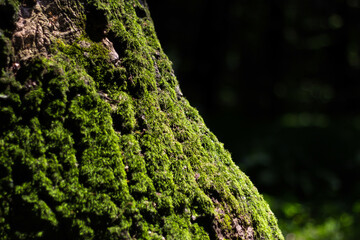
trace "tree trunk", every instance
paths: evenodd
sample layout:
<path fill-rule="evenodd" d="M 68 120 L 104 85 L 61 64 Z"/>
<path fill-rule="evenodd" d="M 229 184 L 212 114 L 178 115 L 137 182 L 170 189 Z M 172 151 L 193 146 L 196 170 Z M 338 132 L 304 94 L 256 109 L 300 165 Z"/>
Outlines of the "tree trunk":
<path fill-rule="evenodd" d="M 275 218 L 268 205 L 250 181 L 233 162 L 230 155 L 206 126 L 196 110 L 190 105 L 181 92 L 170 62 L 162 50 L 146 5 L 142 0 L 90 0 L 86 1 L 56 0 L 0 0 L 0 65 L 1 69 L 0 90 L 0 239 L 283 239 Z"/>

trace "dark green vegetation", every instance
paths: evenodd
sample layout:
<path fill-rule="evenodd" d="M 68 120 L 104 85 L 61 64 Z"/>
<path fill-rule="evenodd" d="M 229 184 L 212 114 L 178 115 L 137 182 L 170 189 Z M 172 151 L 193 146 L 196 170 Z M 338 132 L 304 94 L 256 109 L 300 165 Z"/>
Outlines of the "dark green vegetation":
<path fill-rule="evenodd" d="M 205 125 L 198 113 L 183 96 L 172 69 L 171 63 L 163 52 L 157 38 L 146 5 L 141 1 L 102 1 L 98 0 L 88 1 L 8 1 L 0 0 L 0 12 L 7 14 L 1 16 L 0 72 L 0 239 L 7 239 L 283 239 L 275 218 L 264 199 L 250 181 L 232 161 L 230 155 Z"/>
<path fill-rule="evenodd" d="M 280 228 L 288 239 L 324 240 L 331 239 L 360 240 L 360 182 L 358 177 L 360 169 L 360 24 L 360 0 L 302 0 L 246 1 L 230 0 L 220 3 L 214 0 L 169 0 L 167 5 L 149 0 L 150 8 L 162 46 L 173 61 L 175 70 L 185 96 L 196 106 L 206 122 L 231 153 L 234 160 L 255 184 L 261 193 L 268 195 L 270 206 L 279 220 Z"/>

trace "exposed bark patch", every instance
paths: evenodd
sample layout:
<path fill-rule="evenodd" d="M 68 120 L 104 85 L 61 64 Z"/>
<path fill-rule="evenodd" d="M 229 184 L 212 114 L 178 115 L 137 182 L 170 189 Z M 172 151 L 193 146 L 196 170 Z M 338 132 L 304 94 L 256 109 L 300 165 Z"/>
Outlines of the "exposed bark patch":
<path fill-rule="evenodd" d="M 40 1 L 29 1 L 24 1 L 20 7 L 19 17 L 15 24 L 16 28 L 12 37 L 12 41 L 16 52 L 17 57 L 23 61 L 25 61 L 36 55 L 49 56 L 50 44 L 60 37 L 63 40 L 70 42 L 80 36 L 81 32 L 70 19 L 70 17 L 66 15 L 64 9 L 60 8 L 57 1 L 44 0 Z"/>
<path fill-rule="evenodd" d="M 113 46 L 113 47 L 115 51 L 118 55 L 123 56 L 125 55 L 125 51 L 127 48 L 127 42 L 123 39 L 120 37 L 116 35 L 116 33 L 110 30 L 107 36 L 110 42 L 112 42 Z"/>
<path fill-rule="evenodd" d="M 113 42 L 111 42 L 108 38 L 104 37 L 106 38 L 102 39 L 102 42 L 104 45 L 109 51 L 109 57 L 111 62 L 115 64 L 116 67 L 120 62 L 119 57 L 119 55 L 115 49 L 114 46 Z"/>
<path fill-rule="evenodd" d="M 213 222 L 213 228 L 216 234 L 217 238 L 221 240 L 224 239 L 235 239 L 254 240 L 254 231 L 253 227 L 249 225 L 246 221 L 242 220 L 242 217 L 232 211 L 225 201 L 219 201 L 214 198 L 212 198 L 215 208 L 216 213 L 217 213 L 215 218 Z"/>

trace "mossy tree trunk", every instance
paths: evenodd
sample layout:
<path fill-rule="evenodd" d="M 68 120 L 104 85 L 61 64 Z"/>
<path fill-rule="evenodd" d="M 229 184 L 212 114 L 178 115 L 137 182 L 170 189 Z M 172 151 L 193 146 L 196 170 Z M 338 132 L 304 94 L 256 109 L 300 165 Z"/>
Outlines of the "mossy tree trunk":
<path fill-rule="evenodd" d="M 275 218 L 269 207 L 250 181 L 233 162 L 230 155 L 205 125 L 198 113 L 182 95 L 170 62 L 162 50 L 158 40 L 145 2 L 138 0 L 90 0 L 86 1 L 56 0 L 0 0 L 0 71 L 0 239 L 283 239 Z"/>

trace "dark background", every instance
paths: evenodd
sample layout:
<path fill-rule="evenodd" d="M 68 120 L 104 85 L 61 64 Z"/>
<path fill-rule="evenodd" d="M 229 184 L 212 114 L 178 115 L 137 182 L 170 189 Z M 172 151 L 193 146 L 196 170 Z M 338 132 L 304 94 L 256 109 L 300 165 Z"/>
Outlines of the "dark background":
<path fill-rule="evenodd" d="M 147 0 L 158 36 L 166 53 L 173 62 L 175 71 L 183 92 L 193 106 L 197 108 L 207 124 L 232 154 L 233 159 L 250 178 L 268 201 L 279 220 L 279 224 L 287 240 L 300 239 L 360 239 L 360 183 L 359 179 L 360 159 L 360 0 L 274 0 L 270 1 L 230 0 L 225 1 L 205 0 L 175 0 L 161 1 Z"/>

